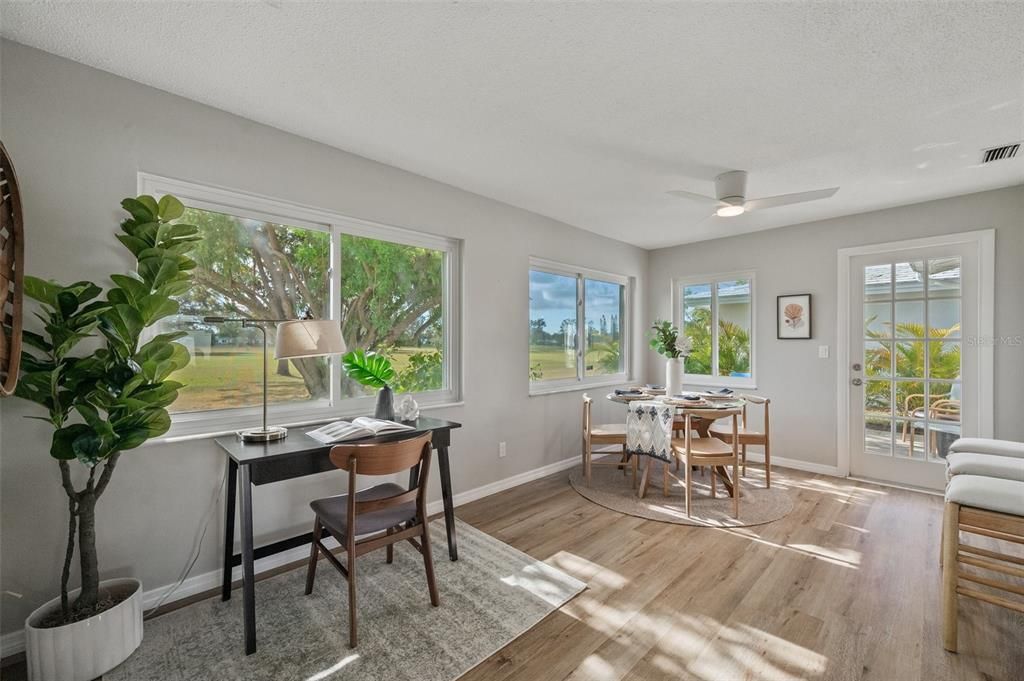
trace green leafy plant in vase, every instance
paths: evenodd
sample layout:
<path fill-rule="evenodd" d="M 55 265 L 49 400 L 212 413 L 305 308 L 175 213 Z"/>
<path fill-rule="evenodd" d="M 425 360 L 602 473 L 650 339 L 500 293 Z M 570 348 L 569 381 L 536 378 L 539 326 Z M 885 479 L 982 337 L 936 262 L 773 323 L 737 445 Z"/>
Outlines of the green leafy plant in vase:
<path fill-rule="evenodd" d="M 367 352 L 361 349 L 348 352 L 342 356 L 342 366 L 349 377 L 364 386 L 379 389 L 374 416 L 379 419 L 393 420 L 395 416 L 394 407 L 394 393 L 391 386 L 397 378 L 397 373 L 387 357 L 372 351 Z"/>
<path fill-rule="evenodd" d="M 656 320 L 651 328 L 649 343 L 650 347 L 660 354 L 666 357 L 666 378 L 665 385 L 666 395 L 675 395 L 681 393 L 684 377 L 684 363 L 692 348 L 692 341 L 668 320 Z"/>
<path fill-rule="evenodd" d="M 61 627 L 102 614 L 107 619 L 117 600 L 101 588 L 97 547 L 96 504 L 108 487 L 121 454 L 167 432 L 172 423 L 167 408 L 175 401 L 182 384 L 168 378 L 191 361 L 187 348 L 176 342 L 185 332 L 145 336 L 146 329 L 180 310 L 175 298 L 192 286 L 191 271 L 197 264 L 186 255 L 200 238 L 196 226 L 173 223 L 184 213 L 184 206 L 172 195 L 157 200 L 145 195 L 123 200 L 121 206 L 131 215 L 121 223 L 118 238 L 136 260 L 135 273 L 110 276 L 114 285 L 106 290 L 88 280 L 66 284 L 25 276 L 25 295 L 38 303 L 37 317 L 42 321 L 41 332 L 25 331 L 20 380 L 15 395 L 43 407 L 47 416 L 31 416 L 53 427 L 49 453 L 58 465 L 61 483 L 68 500 L 68 534 L 61 578 L 60 608 L 42 614 L 35 631 Z M 81 587 L 73 603 L 68 590 L 77 545 Z M 31 655 L 32 637 L 29 631 L 28 646 Z M 138 621 L 141 641 L 141 608 Z"/>

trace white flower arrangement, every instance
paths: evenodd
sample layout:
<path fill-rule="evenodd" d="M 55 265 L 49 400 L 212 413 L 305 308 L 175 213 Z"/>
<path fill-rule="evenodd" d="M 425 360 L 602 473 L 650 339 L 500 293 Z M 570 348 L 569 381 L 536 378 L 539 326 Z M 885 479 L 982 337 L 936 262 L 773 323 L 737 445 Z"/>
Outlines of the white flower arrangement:
<path fill-rule="evenodd" d="M 674 345 L 679 357 L 688 357 L 692 350 L 692 342 L 690 338 L 680 333 L 677 337 Z"/>

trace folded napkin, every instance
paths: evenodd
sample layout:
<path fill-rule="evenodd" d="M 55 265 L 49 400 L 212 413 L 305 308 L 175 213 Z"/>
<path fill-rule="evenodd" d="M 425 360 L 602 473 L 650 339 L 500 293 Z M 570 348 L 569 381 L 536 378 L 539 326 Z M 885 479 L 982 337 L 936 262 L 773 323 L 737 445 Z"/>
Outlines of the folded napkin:
<path fill-rule="evenodd" d="M 647 389 L 656 390 L 663 390 L 665 386 L 664 385 L 652 384 L 648 384 L 645 386 Z"/>
<path fill-rule="evenodd" d="M 699 394 L 681 394 L 673 396 L 674 398 L 687 400 L 692 401 L 698 401 L 702 399 Z"/>
<path fill-rule="evenodd" d="M 633 389 L 616 389 L 614 392 L 615 394 L 620 396 L 625 395 L 641 395 L 642 393 L 641 391 Z"/>
<path fill-rule="evenodd" d="M 729 395 L 733 394 L 733 390 L 732 390 L 728 388 L 722 388 L 722 389 L 714 391 L 708 391 L 714 394 L 727 395 Z"/>

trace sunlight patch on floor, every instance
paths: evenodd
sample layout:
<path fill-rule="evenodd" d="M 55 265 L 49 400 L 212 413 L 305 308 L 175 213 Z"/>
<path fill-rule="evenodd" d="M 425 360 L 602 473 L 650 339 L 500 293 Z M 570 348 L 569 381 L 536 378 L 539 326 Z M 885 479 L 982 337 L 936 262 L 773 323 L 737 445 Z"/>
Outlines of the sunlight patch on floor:
<path fill-rule="evenodd" d="M 305 681 L 323 681 L 329 678 L 359 658 L 359 654 L 352 654 L 338 661 L 339 662 L 332 666 L 308 677 Z"/>
<path fill-rule="evenodd" d="M 565 551 L 560 551 L 548 558 L 549 562 L 559 569 L 592 586 L 599 586 L 611 589 L 622 589 L 631 581 L 620 574 L 601 565 L 579 556 Z"/>

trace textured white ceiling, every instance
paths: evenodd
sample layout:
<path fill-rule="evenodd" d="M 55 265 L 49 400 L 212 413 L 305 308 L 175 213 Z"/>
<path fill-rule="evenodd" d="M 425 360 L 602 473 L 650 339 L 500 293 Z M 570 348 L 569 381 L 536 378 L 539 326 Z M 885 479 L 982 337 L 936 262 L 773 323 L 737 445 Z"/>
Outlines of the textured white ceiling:
<path fill-rule="evenodd" d="M 1024 182 L 1024 157 L 979 167 L 980 148 L 1024 139 L 1024 2 L 823 2 L 551 3 L 238 3 L 218 2 L 48 3 L 2 2 L 2 36 L 246 117 L 647 248 L 722 236 Z M 726 219 L 706 218 L 708 206 L 665 195 L 672 188 L 713 194 L 712 177 L 727 168 L 750 170 L 748 195 L 755 197 L 840 185 L 833 199 Z"/>

